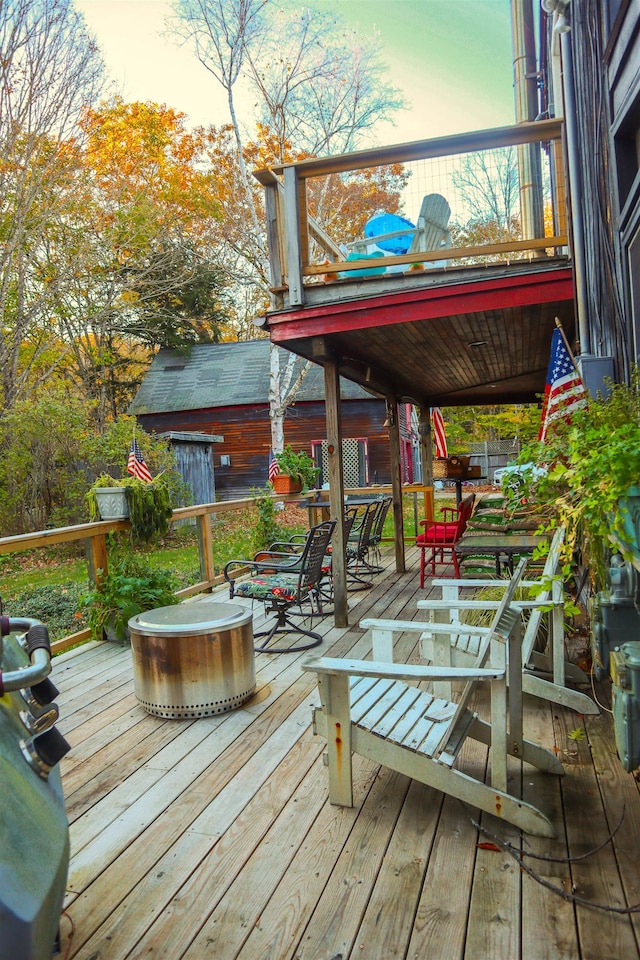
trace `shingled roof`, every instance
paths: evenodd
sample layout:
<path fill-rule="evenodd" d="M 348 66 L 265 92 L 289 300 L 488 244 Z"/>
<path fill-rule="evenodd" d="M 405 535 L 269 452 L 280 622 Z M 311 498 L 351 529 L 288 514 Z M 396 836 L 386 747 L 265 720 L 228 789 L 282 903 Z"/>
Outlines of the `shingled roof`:
<path fill-rule="evenodd" d="M 183 351 L 163 349 L 156 355 L 128 411 L 132 415 L 150 414 L 243 405 L 268 404 L 269 374 L 269 339 L 244 342 L 194 345 Z M 313 363 L 296 396 L 296 402 L 324 400 L 324 373 L 320 366 Z M 341 379 L 341 395 L 343 399 L 371 399 L 371 395 L 351 381 Z M 283 354 L 282 367 L 290 355 L 289 351 L 275 347 Z M 298 359 L 297 366 L 305 362 Z"/>

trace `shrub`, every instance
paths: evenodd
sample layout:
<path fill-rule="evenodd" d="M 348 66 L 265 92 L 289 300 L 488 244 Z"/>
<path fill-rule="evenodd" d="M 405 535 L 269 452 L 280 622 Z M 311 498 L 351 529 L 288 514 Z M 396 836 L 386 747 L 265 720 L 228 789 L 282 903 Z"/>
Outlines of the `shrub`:
<path fill-rule="evenodd" d="M 87 614 L 80 611 L 80 595 L 87 590 L 84 583 L 67 582 L 62 584 L 37 587 L 27 592 L 21 592 L 7 598 L 4 607 L 5 615 L 16 618 L 25 617 L 39 620 L 48 627 L 50 638 L 53 641 L 85 628 L 87 624 Z"/>

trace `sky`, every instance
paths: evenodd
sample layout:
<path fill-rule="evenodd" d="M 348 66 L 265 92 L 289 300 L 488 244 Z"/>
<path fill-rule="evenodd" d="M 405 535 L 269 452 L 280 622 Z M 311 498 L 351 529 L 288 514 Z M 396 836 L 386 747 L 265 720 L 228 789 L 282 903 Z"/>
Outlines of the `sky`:
<path fill-rule="evenodd" d="M 395 117 L 395 125 L 383 123 L 374 130 L 374 142 L 381 144 L 399 143 L 514 123 L 512 46 L 509 0 L 318 0 L 307 0 L 307 6 L 336 9 L 364 37 L 377 30 L 382 38 L 390 82 L 401 89 L 410 106 Z M 161 0 L 76 0 L 76 6 L 84 13 L 87 24 L 96 35 L 116 90 L 126 101 L 149 100 L 185 112 L 191 124 L 219 125 L 229 121 L 224 92 L 187 46 L 179 47 L 167 34 L 166 20 L 171 6 Z M 248 116 L 250 100 L 240 100 L 241 113 Z"/>

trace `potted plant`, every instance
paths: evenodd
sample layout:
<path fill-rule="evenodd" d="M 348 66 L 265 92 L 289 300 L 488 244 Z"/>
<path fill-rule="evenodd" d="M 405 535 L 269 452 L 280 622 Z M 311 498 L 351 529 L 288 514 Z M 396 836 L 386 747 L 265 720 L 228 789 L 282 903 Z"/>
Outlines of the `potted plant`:
<path fill-rule="evenodd" d="M 634 369 L 631 385 L 610 383 L 610 395 L 590 400 L 588 408 L 575 412 L 569 424 L 558 421 L 548 443 L 528 445 L 519 456 L 521 462 L 534 462 L 544 467 L 537 475 L 532 474 L 523 493 L 546 514 L 548 528 L 565 526 L 568 558 L 578 549 L 582 551 L 596 581 L 603 586 L 611 550 L 619 551 L 626 560 L 640 565 L 640 378 Z"/>
<path fill-rule="evenodd" d="M 107 574 L 92 590 L 80 597 L 80 607 L 88 610 L 88 624 L 96 639 L 102 640 L 106 634 L 107 639 L 123 643 L 129 638 L 128 623 L 129 619 L 141 612 L 178 603 L 175 593 L 177 583 L 174 573 L 164 568 L 153 568 L 143 557 L 127 552 L 115 558 L 111 563 Z"/>
<path fill-rule="evenodd" d="M 163 536 L 167 533 L 172 515 L 170 492 L 167 483 L 160 477 L 148 482 L 132 477 L 117 479 L 103 473 L 92 485 L 86 496 L 91 520 L 106 519 L 112 520 L 129 518 L 131 525 L 131 537 L 133 541 L 148 542 L 156 536 Z"/>
<path fill-rule="evenodd" d="M 286 445 L 283 451 L 274 455 L 280 472 L 273 478 L 271 482 L 276 493 L 295 493 L 312 488 L 319 472 L 312 458 L 304 451 L 295 452 L 290 445 Z"/>

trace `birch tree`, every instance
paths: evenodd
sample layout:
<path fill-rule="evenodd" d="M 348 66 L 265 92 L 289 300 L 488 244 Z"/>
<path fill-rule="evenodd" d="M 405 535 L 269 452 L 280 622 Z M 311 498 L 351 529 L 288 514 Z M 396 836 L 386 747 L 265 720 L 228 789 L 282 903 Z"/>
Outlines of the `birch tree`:
<path fill-rule="evenodd" d="M 244 155 L 245 138 L 236 107 L 236 85 L 241 78 L 249 82 L 258 99 L 257 116 L 275 135 L 281 160 L 289 144 L 294 150 L 314 152 L 336 149 L 353 149 L 375 122 L 385 119 L 401 102 L 396 92 L 382 82 L 383 70 L 378 47 L 356 42 L 355 36 L 348 33 L 340 19 L 324 12 L 272 0 L 175 0 L 171 25 L 177 36 L 192 45 L 199 60 L 226 92 L 248 222 L 254 235 L 250 256 L 255 258 L 248 275 L 259 285 L 268 303 L 268 275 L 266 241 L 261 223 L 259 201 L 248 176 Z M 285 409 L 293 399 L 305 373 L 293 376 L 297 357 L 291 355 L 283 372 L 276 350 L 271 349 L 270 404 L 273 450 L 283 450 L 283 421 Z"/>

